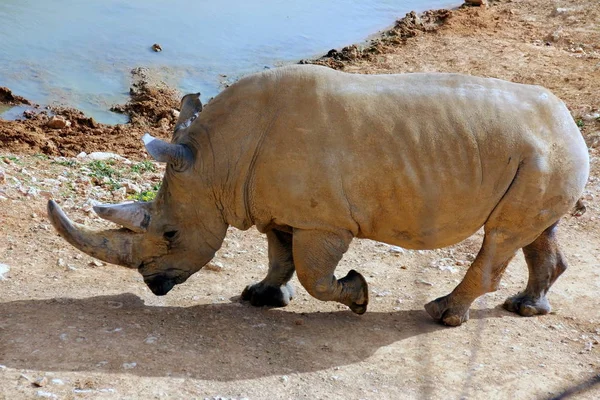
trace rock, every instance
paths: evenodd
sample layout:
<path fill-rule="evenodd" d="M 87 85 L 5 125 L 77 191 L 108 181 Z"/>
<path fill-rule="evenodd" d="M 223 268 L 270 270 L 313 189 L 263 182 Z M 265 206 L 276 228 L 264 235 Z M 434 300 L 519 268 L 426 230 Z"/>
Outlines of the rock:
<path fill-rule="evenodd" d="M 156 52 L 160 52 L 162 51 L 162 47 L 158 43 L 154 43 L 152 46 L 152 50 L 154 50 Z"/>
<path fill-rule="evenodd" d="M 398 254 L 402 254 L 405 253 L 406 250 L 398 246 L 391 246 L 390 245 L 389 252 Z"/>
<path fill-rule="evenodd" d="M 62 267 L 60 268 L 65 268 L 67 264 L 66 263 L 64 260 L 65 259 L 59 258 L 57 261 L 57 266 Z"/>
<path fill-rule="evenodd" d="M 33 382 L 33 385 L 37 387 L 43 387 L 47 385 L 48 384 L 48 380 L 47 377 L 44 376 L 44 377 L 38 379 Z"/>
<path fill-rule="evenodd" d="M 416 282 L 414 283 L 416 283 L 428 286 L 433 286 L 433 283 L 426 281 L 422 279 L 418 279 L 414 281 Z"/>
<path fill-rule="evenodd" d="M 37 392 L 37 396 L 40 397 L 55 399 L 59 398 L 58 397 L 58 396 L 52 393 L 40 390 L 38 391 Z"/>
<path fill-rule="evenodd" d="M 64 381 L 60 379 L 56 378 L 51 380 L 52 384 L 57 385 L 64 385 Z"/>
<path fill-rule="evenodd" d="M 126 193 L 126 188 L 122 186 L 118 189 L 114 191 L 113 192 L 113 198 L 120 200 L 121 200 L 125 199 L 127 192 Z"/>
<path fill-rule="evenodd" d="M 141 193 L 141 188 L 137 185 L 131 182 L 124 182 L 123 184 L 123 188 L 124 186 L 126 190 L 126 193 L 133 194 L 137 194 Z"/>
<path fill-rule="evenodd" d="M 136 367 L 137 365 L 136 361 L 131 363 L 123 363 L 122 365 L 123 369 L 132 369 Z"/>
<path fill-rule="evenodd" d="M 122 161 L 126 160 L 126 158 L 114 153 L 108 152 L 93 152 L 87 155 L 88 160 L 89 159 L 97 161 L 116 160 Z"/>
<path fill-rule="evenodd" d="M 208 264 L 203 268 L 210 271 L 218 272 L 221 272 L 224 268 L 223 264 L 221 262 L 215 261 L 217 262 L 212 262 Z"/>
<path fill-rule="evenodd" d="M 485 0 L 465 0 L 465 4 L 467 5 L 474 6 L 481 6 L 485 5 L 487 1 Z"/>
<path fill-rule="evenodd" d="M 85 158 L 87 155 L 87 153 L 85 152 L 81 152 L 75 157 L 78 158 Z"/>
<path fill-rule="evenodd" d="M 100 267 L 104 265 L 103 263 L 97 260 L 92 260 L 90 263 L 91 266 Z"/>
<path fill-rule="evenodd" d="M 587 114 L 582 117 L 583 120 L 587 121 L 591 121 L 600 120 L 600 112 L 592 112 L 594 113 Z"/>
<path fill-rule="evenodd" d="M 6 175 L 4 170 L 0 168 L 0 184 L 6 184 Z"/>
<path fill-rule="evenodd" d="M 179 118 L 180 113 L 181 112 L 175 109 L 173 109 L 172 112 L 172 114 L 175 119 Z"/>
<path fill-rule="evenodd" d="M 7 279 L 6 274 L 10 271 L 10 267 L 8 265 L 0 263 L 0 281 L 5 280 Z"/>
<path fill-rule="evenodd" d="M 60 116 L 53 116 L 46 124 L 46 126 L 52 129 L 62 129 L 71 126 L 71 122 L 65 119 L 64 117 Z"/>

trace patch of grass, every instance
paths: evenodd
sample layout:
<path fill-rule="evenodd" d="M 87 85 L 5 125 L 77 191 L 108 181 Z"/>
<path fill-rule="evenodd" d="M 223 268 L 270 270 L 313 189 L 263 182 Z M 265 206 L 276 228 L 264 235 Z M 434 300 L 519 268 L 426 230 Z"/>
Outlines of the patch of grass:
<path fill-rule="evenodd" d="M 52 161 L 53 164 L 56 164 L 67 167 L 73 167 L 77 165 L 77 161 L 73 160 L 61 160 L 59 161 Z"/>
<path fill-rule="evenodd" d="M 41 153 L 36 153 L 32 156 L 35 158 L 42 160 L 48 160 L 49 158 L 50 157 L 46 155 Z"/>
<path fill-rule="evenodd" d="M 135 195 L 128 196 L 128 199 L 132 200 L 148 202 L 154 200 L 160 188 L 160 184 L 156 184 L 149 190 L 140 192 L 139 194 L 133 194 Z"/>
<path fill-rule="evenodd" d="M 110 178 L 117 178 L 121 176 L 120 172 L 114 168 L 114 161 L 102 161 L 96 160 L 87 164 L 87 166 L 91 172 L 89 176 L 101 179 L 105 177 Z"/>
<path fill-rule="evenodd" d="M 18 157 L 10 155 L 8 155 L 2 157 L 2 161 L 8 164 L 9 164 L 13 163 L 18 165 L 22 165 L 22 162 Z"/>
<path fill-rule="evenodd" d="M 141 174 L 147 172 L 156 172 L 156 167 L 153 162 L 146 160 L 141 162 L 140 162 L 131 166 L 131 171 L 134 172 Z"/>
<path fill-rule="evenodd" d="M 583 119 L 580 118 L 576 120 L 576 124 L 579 128 L 583 128 L 585 124 Z"/>

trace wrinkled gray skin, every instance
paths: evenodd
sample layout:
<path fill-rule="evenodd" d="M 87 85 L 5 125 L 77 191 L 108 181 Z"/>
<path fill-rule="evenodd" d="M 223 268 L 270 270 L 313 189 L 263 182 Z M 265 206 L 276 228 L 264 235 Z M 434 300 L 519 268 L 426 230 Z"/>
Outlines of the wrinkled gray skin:
<path fill-rule="evenodd" d="M 580 133 L 564 104 L 544 88 L 455 74 L 353 75 L 315 66 L 289 66 L 246 77 L 224 91 L 203 109 L 197 94 L 184 96 L 172 144 L 144 135 L 147 151 L 158 160 L 168 163 L 162 186 L 154 202 L 95 207 L 98 215 L 124 226 L 119 230 L 93 232 L 70 221 L 53 201 L 48 204 L 50 221 L 64 238 L 86 253 L 106 261 L 138 269 L 154 294 L 163 295 L 208 263 L 220 247 L 229 225 L 245 230 L 254 225 L 267 236 L 269 247 L 269 272 L 263 281 L 247 287 L 241 296 L 255 305 L 285 306 L 294 294 L 288 282 L 295 272 L 308 293 L 321 300 L 341 302 L 358 314 L 366 312 L 368 293 L 366 280 L 355 270 L 338 280 L 333 271 L 354 237 L 367 238 L 412 249 L 433 249 L 457 243 L 484 226 L 485 236 L 481 250 L 455 291 L 426 305 L 430 316 L 448 325 L 458 325 L 467 320 L 469 307 L 478 296 L 496 289 L 505 268 L 518 249 L 523 248 L 531 277 L 524 291 L 506 301 L 505 308 L 523 315 L 545 314 L 551 310 L 545 294 L 566 266 L 555 236 L 557 221 L 576 203 L 588 178 L 588 152 Z"/>

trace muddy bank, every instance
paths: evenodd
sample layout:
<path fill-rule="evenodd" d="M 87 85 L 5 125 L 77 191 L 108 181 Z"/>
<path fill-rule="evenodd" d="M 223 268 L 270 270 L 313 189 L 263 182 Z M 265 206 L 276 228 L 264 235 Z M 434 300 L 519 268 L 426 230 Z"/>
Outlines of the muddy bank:
<path fill-rule="evenodd" d="M 11 90 L 5 87 L 0 87 L 0 104 L 11 105 L 31 105 L 31 102 L 24 98 L 20 96 L 14 95 Z"/>
<path fill-rule="evenodd" d="M 111 110 L 127 115 L 130 121 L 126 124 L 110 125 L 99 123 L 79 110 L 62 107 L 52 107 L 42 110 L 35 107 L 24 112 L 22 119 L 14 121 L 0 120 L 0 151 L 5 152 L 28 154 L 39 153 L 56 156 L 75 156 L 81 152 L 109 151 L 136 158 L 144 157 L 145 153 L 140 143 L 140 139 L 144 132 L 148 132 L 155 136 L 169 139 L 176 120 L 176 111 L 179 106 L 179 94 L 162 82 L 153 80 L 146 68 L 137 68 L 132 71 L 132 84 L 130 90 L 130 99 L 127 104 L 114 106 Z M 31 104 L 25 99 L 13 95 L 8 89 L 4 90 L 0 89 L 0 101 L 10 105 L 21 104 Z"/>
<path fill-rule="evenodd" d="M 393 49 L 403 44 L 409 39 L 421 34 L 435 32 L 452 16 L 452 10 L 441 9 L 439 10 L 431 10 L 418 14 L 413 11 L 407 14 L 404 18 L 397 20 L 393 28 L 383 32 L 380 36 L 370 41 L 368 45 L 362 46 L 354 44 L 343 48 L 339 51 L 335 49 L 330 50 L 327 54 L 320 58 L 309 60 L 301 60 L 299 64 L 310 64 L 323 65 L 334 69 L 343 70 L 345 66 L 360 60 L 368 61 L 372 61 L 379 55 L 387 53 Z"/>

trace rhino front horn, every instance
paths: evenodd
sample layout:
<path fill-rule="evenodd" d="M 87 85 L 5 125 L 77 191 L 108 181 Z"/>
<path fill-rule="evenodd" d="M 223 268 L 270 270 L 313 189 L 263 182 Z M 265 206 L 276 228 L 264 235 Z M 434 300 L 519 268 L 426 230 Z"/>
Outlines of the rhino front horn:
<path fill-rule="evenodd" d="M 148 153 L 157 161 L 171 164 L 176 171 L 182 171 L 188 168 L 193 164 L 194 158 L 191 150 L 187 145 L 168 143 L 156 138 L 147 133 L 143 135 L 142 140 Z"/>

